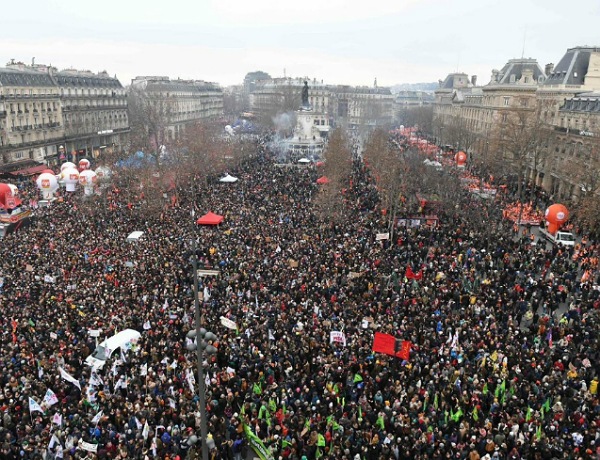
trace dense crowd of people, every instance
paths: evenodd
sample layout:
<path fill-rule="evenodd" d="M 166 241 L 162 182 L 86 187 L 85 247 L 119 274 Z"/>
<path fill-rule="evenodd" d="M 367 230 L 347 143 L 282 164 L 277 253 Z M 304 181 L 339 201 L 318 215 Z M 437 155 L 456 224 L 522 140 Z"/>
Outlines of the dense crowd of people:
<path fill-rule="evenodd" d="M 397 226 L 391 240 L 376 238 L 389 229 L 378 205 L 377 188 L 367 167 L 357 158 L 345 197 L 347 217 L 326 222 L 316 216 L 312 202 L 319 189 L 315 167 L 280 167 L 273 162 L 266 140 L 260 140 L 255 154 L 230 172 L 240 179 L 235 185 L 203 180 L 177 185 L 157 208 L 140 192 L 134 200 L 120 189 L 118 175 L 102 195 L 84 199 L 79 191 L 36 211 L 34 225 L 3 238 L 0 265 L 1 351 L 0 458 L 200 459 L 200 420 L 195 353 L 186 350 L 186 334 L 194 328 L 193 237 L 199 266 L 220 272 L 200 279 L 201 324 L 217 336 L 215 356 L 206 357 L 208 443 L 212 459 L 246 459 L 250 432 L 278 459 L 301 460 L 328 459 L 600 459 L 600 427 L 598 313 L 598 246 L 591 241 L 568 250 L 520 240 L 502 220 L 501 205 L 463 197 L 467 207 L 440 209 L 437 226 Z M 101 330 L 101 340 L 127 328 L 142 332 L 140 341 L 115 354 L 96 372 L 83 361 L 97 346 L 89 330 Z M 382 332 L 411 343 L 409 360 L 372 352 L 374 332 Z M 193 220 L 209 210 L 225 217 L 219 226 L 196 226 Z M 483 209 L 490 225 L 470 227 L 468 214 Z M 22 200 L 38 196 L 33 183 L 20 183 Z M 138 242 L 125 241 L 131 231 L 145 232 Z M 343 333 L 344 341 L 330 341 L 332 331 Z M 221 316 L 235 323 L 237 330 L 222 325 Z"/>

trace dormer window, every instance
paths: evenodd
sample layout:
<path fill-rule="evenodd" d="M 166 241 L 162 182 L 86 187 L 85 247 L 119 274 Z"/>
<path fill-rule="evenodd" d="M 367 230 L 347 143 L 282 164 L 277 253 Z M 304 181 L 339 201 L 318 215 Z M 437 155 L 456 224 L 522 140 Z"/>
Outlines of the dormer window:
<path fill-rule="evenodd" d="M 510 83 L 514 83 L 516 80 L 516 76 L 513 74 L 511 74 L 510 77 Z"/>

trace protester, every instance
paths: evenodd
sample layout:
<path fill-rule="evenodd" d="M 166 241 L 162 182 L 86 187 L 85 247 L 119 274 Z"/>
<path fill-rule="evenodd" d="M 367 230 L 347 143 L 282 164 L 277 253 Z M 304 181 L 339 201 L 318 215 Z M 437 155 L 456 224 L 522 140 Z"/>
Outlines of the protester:
<path fill-rule="evenodd" d="M 438 226 L 397 227 L 392 241 L 375 239 L 388 229 L 379 208 L 375 183 L 359 158 L 355 160 L 346 219 L 324 222 L 316 217 L 311 199 L 319 192 L 316 170 L 310 167 L 280 167 L 274 164 L 267 139 L 260 139 L 254 157 L 230 172 L 240 179 L 237 184 L 221 184 L 215 179 L 176 184 L 176 199 L 153 204 L 140 193 L 133 199 L 118 177 L 102 196 L 84 199 L 77 193 L 36 211 L 35 224 L 2 240 L 4 255 L 0 260 L 1 355 L 0 448 L 2 458 L 162 458 L 199 458 L 200 421 L 195 354 L 186 350 L 186 333 L 194 328 L 192 238 L 197 238 L 198 265 L 221 273 L 199 279 L 203 327 L 217 334 L 217 354 L 206 359 L 208 443 L 213 459 L 244 459 L 254 437 L 272 451 L 274 458 L 300 459 L 599 458 L 600 429 L 598 314 L 598 246 L 592 242 L 573 250 L 546 247 L 513 237 L 510 223 L 502 222 L 502 193 L 490 206 L 463 193 L 460 209 L 440 210 Z M 84 362 L 97 343 L 88 331 L 101 329 L 101 340 L 128 327 L 143 333 L 139 342 L 113 356 L 95 374 Z M 376 330 L 411 343 L 409 360 L 371 351 Z M 220 226 L 198 227 L 193 221 L 209 210 L 225 217 Z M 467 215 L 470 211 L 485 213 L 490 225 L 471 226 Z M 34 183 L 20 185 L 23 199 L 35 199 Z M 125 242 L 131 231 L 145 232 L 137 243 Z M 235 323 L 237 330 L 223 326 L 221 316 Z M 589 270 L 588 281 L 580 281 L 584 270 Z M 329 342 L 334 330 L 341 341 Z"/>

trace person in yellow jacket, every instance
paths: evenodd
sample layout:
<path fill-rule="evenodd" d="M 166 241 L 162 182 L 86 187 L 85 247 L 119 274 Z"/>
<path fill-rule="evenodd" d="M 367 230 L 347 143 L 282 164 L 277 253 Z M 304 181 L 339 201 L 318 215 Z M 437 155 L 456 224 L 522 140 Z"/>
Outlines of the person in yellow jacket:
<path fill-rule="evenodd" d="M 590 385 L 589 390 L 592 395 L 596 395 L 598 392 L 598 384 L 599 382 L 598 377 L 596 377 L 591 381 Z"/>

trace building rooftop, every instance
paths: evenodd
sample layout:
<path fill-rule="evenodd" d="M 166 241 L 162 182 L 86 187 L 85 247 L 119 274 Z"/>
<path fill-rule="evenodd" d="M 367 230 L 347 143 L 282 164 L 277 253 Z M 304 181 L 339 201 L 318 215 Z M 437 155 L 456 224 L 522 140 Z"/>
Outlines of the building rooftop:
<path fill-rule="evenodd" d="M 600 52 L 600 47 L 594 47 L 582 46 L 568 49 L 566 53 L 561 59 L 545 81 L 545 85 L 583 85 L 592 54 Z"/>
<path fill-rule="evenodd" d="M 105 71 L 95 74 L 88 70 L 65 69 L 55 74 L 54 76 L 59 86 L 88 87 L 122 88 L 122 85 L 116 77 L 112 77 Z"/>
<path fill-rule="evenodd" d="M 492 78 L 489 85 L 507 85 L 511 84 L 518 85 L 524 85 L 528 84 L 534 86 L 545 81 L 546 77 L 545 73 L 538 63 L 536 59 L 526 58 L 512 59 L 508 61 L 500 71 L 492 71 Z"/>
<path fill-rule="evenodd" d="M 48 87 L 56 86 L 50 74 L 41 72 L 36 70 L 22 70 L 11 68 L 0 68 L 0 86 Z"/>
<path fill-rule="evenodd" d="M 464 88 L 468 87 L 470 83 L 469 76 L 464 73 L 451 73 L 442 81 L 440 81 L 440 86 L 437 90 L 443 89 L 444 90 L 450 90 L 458 88 Z"/>

